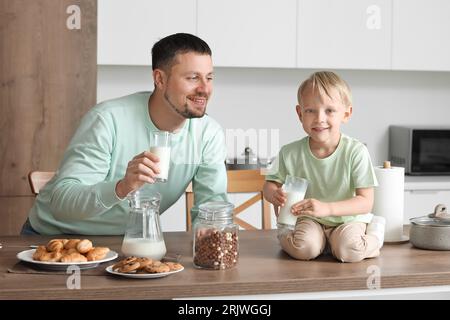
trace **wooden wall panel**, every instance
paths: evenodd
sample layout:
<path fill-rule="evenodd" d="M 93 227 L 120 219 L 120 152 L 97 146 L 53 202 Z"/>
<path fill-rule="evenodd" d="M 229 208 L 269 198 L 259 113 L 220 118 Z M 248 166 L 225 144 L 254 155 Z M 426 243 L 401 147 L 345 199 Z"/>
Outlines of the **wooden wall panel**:
<path fill-rule="evenodd" d="M 97 0 L 0 0 L 0 185 L 0 197 L 11 197 L 16 200 L 20 200 L 18 196 L 31 195 L 26 175 L 31 170 L 51 171 L 56 169 L 66 147 L 79 123 L 80 119 L 96 101 L 97 65 L 96 61 L 97 31 Z M 67 28 L 67 21 L 75 21 L 77 7 L 80 9 L 80 28 L 71 29 Z M 77 6 L 68 12 L 68 7 L 73 5 Z M 0 206 L 0 216 L 5 211 Z M 0 235 L 4 228 L 0 225 Z M 6 202 L 12 205 L 11 199 Z"/>
<path fill-rule="evenodd" d="M 0 197 L 0 216 L 1 220 L 0 229 L 0 235 L 19 235 L 23 225 L 28 215 L 29 210 L 34 202 L 35 196 L 19 196 L 17 197 Z"/>
<path fill-rule="evenodd" d="M 1 140 L 1 150 L 8 150 L 1 155 L 1 178 L 0 195 L 20 195 L 31 194 L 25 177 L 30 169 L 54 170 L 60 161 L 62 154 L 79 122 L 80 118 L 96 101 L 96 0 L 73 1 L 35 0 L 0 0 L 1 7 L 0 46 L 1 92 L 0 97 L 2 119 L 0 128 Z M 77 4 L 81 10 L 81 29 L 69 30 L 65 24 L 70 15 L 66 13 L 67 6 Z"/>

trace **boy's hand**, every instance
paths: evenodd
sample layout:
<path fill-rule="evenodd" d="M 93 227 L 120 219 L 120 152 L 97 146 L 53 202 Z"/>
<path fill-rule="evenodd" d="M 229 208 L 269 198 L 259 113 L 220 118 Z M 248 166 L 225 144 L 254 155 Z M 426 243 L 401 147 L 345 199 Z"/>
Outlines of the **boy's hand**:
<path fill-rule="evenodd" d="M 271 201 L 273 205 L 277 206 L 282 207 L 284 206 L 287 200 L 287 195 L 280 186 L 273 194 Z"/>
<path fill-rule="evenodd" d="M 332 212 L 331 211 L 331 207 L 329 203 L 322 202 L 318 200 L 314 199 L 305 199 L 295 204 L 291 207 L 291 211 L 295 216 L 302 215 L 306 215 L 320 218 L 323 217 L 331 216 Z"/>

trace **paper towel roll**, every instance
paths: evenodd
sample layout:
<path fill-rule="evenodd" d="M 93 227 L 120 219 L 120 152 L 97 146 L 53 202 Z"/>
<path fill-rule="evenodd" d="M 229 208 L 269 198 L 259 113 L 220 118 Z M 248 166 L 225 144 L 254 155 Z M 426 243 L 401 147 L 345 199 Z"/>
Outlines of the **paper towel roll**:
<path fill-rule="evenodd" d="M 375 187 L 374 196 L 374 201 L 373 214 L 386 218 L 385 242 L 393 242 L 402 240 L 403 230 L 404 198 L 404 167 L 395 167 L 385 168 L 381 167 L 374 167 L 375 172 L 378 182 L 378 187 Z"/>

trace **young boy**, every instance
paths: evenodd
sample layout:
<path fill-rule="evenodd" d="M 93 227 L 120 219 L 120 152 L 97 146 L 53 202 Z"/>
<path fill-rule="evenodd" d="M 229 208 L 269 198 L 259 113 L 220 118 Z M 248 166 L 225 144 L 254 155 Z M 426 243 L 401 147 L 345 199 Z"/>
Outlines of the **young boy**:
<path fill-rule="evenodd" d="M 294 231 L 284 229 L 278 236 L 282 249 L 294 258 L 304 260 L 314 259 L 323 252 L 327 243 L 334 257 L 343 262 L 355 262 L 378 255 L 384 239 L 384 228 L 366 232 L 367 224 L 371 222 L 373 216 L 370 212 L 372 208 L 374 195 L 373 187 L 377 185 L 376 178 L 368 151 L 364 144 L 341 133 L 340 128 L 342 123 L 348 122 L 352 113 L 351 93 L 347 84 L 334 72 L 314 72 L 298 89 L 298 103 L 296 110 L 303 127 L 308 136 L 282 147 L 275 166 L 267 176 L 264 188 L 264 197 L 274 205 L 276 214 L 279 207 L 286 203 L 286 194 L 281 188 L 287 174 L 307 179 L 309 183 L 305 199 L 292 205 L 291 212 L 298 217 Z"/>

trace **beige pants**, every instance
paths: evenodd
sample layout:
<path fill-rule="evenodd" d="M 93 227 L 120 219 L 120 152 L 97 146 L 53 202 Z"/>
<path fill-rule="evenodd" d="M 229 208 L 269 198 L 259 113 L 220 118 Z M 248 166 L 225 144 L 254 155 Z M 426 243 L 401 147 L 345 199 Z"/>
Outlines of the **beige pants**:
<path fill-rule="evenodd" d="M 371 235 L 366 235 L 366 224 L 358 222 L 343 224 L 336 227 L 325 226 L 311 219 L 305 218 L 299 218 L 296 223 L 295 230 L 279 230 L 278 237 L 282 248 L 286 252 L 293 258 L 301 260 L 310 260 L 316 258 L 323 252 L 328 241 L 331 252 L 335 258 L 343 262 L 358 262 L 366 258 L 378 257 L 379 253 L 378 242 L 375 236 Z"/>

